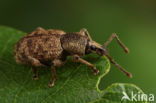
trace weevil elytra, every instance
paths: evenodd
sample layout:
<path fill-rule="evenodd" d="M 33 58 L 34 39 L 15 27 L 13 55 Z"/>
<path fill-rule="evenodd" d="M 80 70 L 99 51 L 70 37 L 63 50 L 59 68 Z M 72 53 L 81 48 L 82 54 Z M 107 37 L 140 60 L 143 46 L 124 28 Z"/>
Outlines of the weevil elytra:
<path fill-rule="evenodd" d="M 55 81 L 56 81 L 56 72 L 55 67 L 59 67 L 63 65 L 66 60 L 67 56 L 72 56 L 73 63 L 74 62 L 79 62 L 88 65 L 92 70 L 95 76 L 99 73 L 99 70 L 92 64 L 85 60 L 81 58 L 81 56 L 86 55 L 90 53 L 95 53 L 101 56 L 105 55 L 110 61 L 113 64 L 129 77 L 132 77 L 132 75 L 121 67 L 118 63 L 115 62 L 113 58 L 109 55 L 107 49 L 106 50 L 107 45 L 111 42 L 114 37 L 120 45 L 124 50 L 126 53 L 130 53 L 127 47 L 121 42 L 116 34 L 117 33 L 113 33 L 109 39 L 102 45 L 98 43 L 93 40 L 92 39 L 90 35 L 86 29 L 81 29 L 80 32 L 67 33 L 61 30 L 56 30 L 50 29 L 46 30 L 42 28 L 39 27 L 33 32 L 26 35 L 16 43 L 14 50 L 15 58 L 17 63 L 22 64 L 30 65 L 34 74 L 33 78 L 34 80 L 38 79 L 37 67 L 51 66 L 52 73 L 52 79 L 48 85 L 49 87 L 53 86 Z"/>

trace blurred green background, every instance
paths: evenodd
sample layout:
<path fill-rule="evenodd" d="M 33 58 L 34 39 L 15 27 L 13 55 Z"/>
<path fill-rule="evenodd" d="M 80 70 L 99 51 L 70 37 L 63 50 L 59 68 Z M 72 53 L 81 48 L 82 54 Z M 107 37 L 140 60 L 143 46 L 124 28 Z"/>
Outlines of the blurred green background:
<path fill-rule="evenodd" d="M 113 32 L 116 32 L 120 38 L 130 50 L 130 54 L 126 55 L 123 51 L 121 47 L 117 44 L 115 40 L 108 46 L 110 53 L 120 65 L 121 65 L 134 75 L 132 79 L 128 78 L 119 71 L 115 66 L 111 65 L 111 71 L 101 80 L 100 88 L 105 88 L 112 83 L 116 82 L 133 83 L 141 88 L 147 93 L 152 93 L 156 94 L 156 32 L 156 1 L 152 0 L 132 0 L 130 1 L 126 0 L 124 1 L 102 0 L 51 0 L 47 1 L 23 0 L 0 0 L 0 25 L 9 26 L 20 30 L 26 32 L 30 32 L 39 26 L 46 28 L 64 29 L 67 32 L 73 32 L 78 31 L 82 28 L 87 28 L 91 35 L 94 40 L 102 44 L 106 41 Z"/>

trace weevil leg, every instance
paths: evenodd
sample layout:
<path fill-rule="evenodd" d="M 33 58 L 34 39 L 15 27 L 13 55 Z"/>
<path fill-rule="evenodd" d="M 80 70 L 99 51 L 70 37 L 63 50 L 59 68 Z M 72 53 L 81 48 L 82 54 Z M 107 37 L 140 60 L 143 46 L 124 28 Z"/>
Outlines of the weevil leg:
<path fill-rule="evenodd" d="M 107 46 L 113 39 L 114 37 L 116 39 L 119 44 L 124 50 L 126 53 L 129 53 L 129 51 L 127 47 L 122 43 L 116 33 L 113 33 L 108 40 L 104 43 L 103 47 L 107 47 Z"/>
<path fill-rule="evenodd" d="M 33 80 L 37 80 L 38 78 L 37 68 L 36 67 L 32 67 L 33 76 Z"/>
<path fill-rule="evenodd" d="M 92 39 L 88 31 L 86 31 L 88 30 L 84 28 L 80 30 L 80 34 L 83 35 L 87 36 L 90 41 L 92 41 Z"/>
<path fill-rule="evenodd" d="M 44 29 L 40 27 L 39 27 L 35 29 L 36 30 L 27 35 L 32 36 L 41 35 L 45 35 L 49 33 Z"/>
<path fill-rule="evenodd" d="M 56 71 L 54 66 L 55 65 L 51 66 L 52 74 L 52 79 L 49 84 L 48 86 L 50 87 L 54 86 L 54 82 L 56 81 Z"/>
<path fill-rule="evenodd" d="M 77 55 L 73 55 L 72 58 L 73 62 L 79 62 L 85 64 L 90 67 L 93 71 L 94 75 L 97 75 L 99 73 L 99 69 L 98 71 L 95 66 L 87 61 L 81 58 L 79 58 L 81 57 Z"/>
<path fill-rule="evenodd" d="M 40 30 L 43 31 L 46 30 L 41 27 L 37 27 L 36 30 L 36 31 Z"/>
<path fill-rule="evenodd" d="M 28 60 L 31 64 L 32 66 L 39 67 L 45 67 L 45 65 L 41 63 L 40 62 L 40 61 L 35 58 L 34 58 L 30 56 L 28 56 Z"/>
<path fill-rule="evenodd" d="M 46 66 L 41 63 L 40 62 L 40 61 L 30 56 L 28 56 L 28 60 L 30 63 L 32 67 L 32 72 L 34 73 L 33 78 L 33 80 L 37 80 L 38 78 L 37 67 L 44 67 Z"/>
<path fill-rule="evenodd" d="M 63 63 L 63 61 L 59 59 L 55 59 L 53 62 L 54 66 L 59 67 L 63 66 L 65 63 L 64 61 Z"/>
<path fill-rule="evenodd" d="M 62 67 L 60 66 L 64 65 L 65 62 L 61 61 L 63 60 L 56 59 L 54 60 L 53 61 L 53 65 L 51 67 L 52 75 L 52 79 L 49 84 L 48 86 L 50 87 L 54 86 L 54 84 L 56 80 L 56 73 L 55 66 L 58 67 Z"/>

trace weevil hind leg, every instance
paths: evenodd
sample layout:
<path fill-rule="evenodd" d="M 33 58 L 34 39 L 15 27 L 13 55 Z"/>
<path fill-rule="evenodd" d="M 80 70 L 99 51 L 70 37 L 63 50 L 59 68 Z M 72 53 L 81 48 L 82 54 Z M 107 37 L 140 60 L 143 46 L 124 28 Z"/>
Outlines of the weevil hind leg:
<path fill-rule="evenodd" d="M 72 58 L 73 62 L 79 62 L 85 64 L 91 68 L 95 76 L 96 75 L 99 73 L 99 69 L 98 71 L 95 66 L 87 61 L 81 58 L 79 58 L 81 57 L 77 55 L 73 55 Z"/>
<path fill-rule="evenodd" d="M 33 76 L 33 80 L 38 80 L 38 75 L 37 68 L 36 67 L 32 67 Z"/>

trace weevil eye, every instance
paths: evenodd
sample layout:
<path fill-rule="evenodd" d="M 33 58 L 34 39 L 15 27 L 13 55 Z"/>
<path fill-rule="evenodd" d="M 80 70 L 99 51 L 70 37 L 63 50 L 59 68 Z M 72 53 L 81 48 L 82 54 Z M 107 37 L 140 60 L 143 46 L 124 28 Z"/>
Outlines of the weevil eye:
<path fill-rule="evenodd" d="M 94 45 L 91 45 L 90 49 L 91 47 L 91 50 L 94 50 L 95 52 L 96 48 Z"/>

